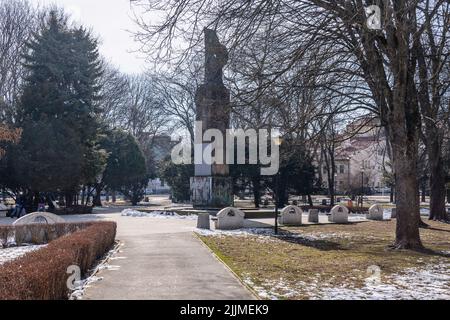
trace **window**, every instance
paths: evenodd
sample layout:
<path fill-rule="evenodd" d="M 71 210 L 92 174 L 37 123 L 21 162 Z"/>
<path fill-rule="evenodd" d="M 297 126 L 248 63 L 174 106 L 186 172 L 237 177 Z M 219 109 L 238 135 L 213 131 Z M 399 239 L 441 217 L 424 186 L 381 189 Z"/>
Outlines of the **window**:
<path fill-rule="evenodd" d="M 345 165 L 340 165 L 339 169 L 341 170 L 339 170 L 340 174 L 344 174 L 345 172 Z"/>

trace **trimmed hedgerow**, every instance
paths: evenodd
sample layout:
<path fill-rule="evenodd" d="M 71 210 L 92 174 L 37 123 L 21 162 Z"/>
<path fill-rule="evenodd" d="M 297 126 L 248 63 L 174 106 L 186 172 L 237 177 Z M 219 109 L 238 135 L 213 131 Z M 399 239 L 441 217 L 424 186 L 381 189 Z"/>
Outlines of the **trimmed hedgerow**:
<path fill-rule="evenodd" d="M 48 224 L 32 224 L 12 226 L 0 226 L 0 246 L 5 246 L 12 241 L 19 246 L 26 243 L 31 244 L 45 244 L 63 236 L 81 230 L 90 226 L 93 222 L 84 222 L 82 223 L 70 223 Z"/>
<path fill-rule="evenodd" d="M 103 256 L 114 244 L 116 232 L 116 224 L 112 222 L 97 222 L 88 224 L 85 229 L 82 224 L 76 224 L 80 230 L 53 240 L 45 248 L 29 253 L 22 257 L 4 264 L 0 266 L 0 300 L 56 300 L 67 299 L 70 292 L 66 282 L 69 276 L 66 269 L 72 265 L 79 266 L 83 275 L 89 270 L 99 258 Z M 72 224 L 66 228 L 75 228 Z M 60 226 L 60 230 L 65 229 Z"/>

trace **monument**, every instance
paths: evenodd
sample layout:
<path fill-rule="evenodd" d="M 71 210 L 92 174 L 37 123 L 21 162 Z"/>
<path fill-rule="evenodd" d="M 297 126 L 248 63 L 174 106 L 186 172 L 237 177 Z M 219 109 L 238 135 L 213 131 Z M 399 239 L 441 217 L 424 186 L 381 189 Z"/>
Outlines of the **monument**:
<path fill-rule="evenodd" d="M 215 31 L 204 28 L 205 44 L 205 83 L 198 88 L 196 94 L 196 120 L 197 126 L 201 121 L 201 128 L 196 127 L 196 132 L 195 153 L 202 153 L 210 146 L 212 142 L 203 142 L 203 136 L 206 130 L 213 129 L 220 131 L 225 138 L 226 132 L 230 125 L 230 93 L 223 83 L 223 68 L 226 64 L 228 60 L 228 52 L 225 46 L 220 43 Z M 221 163 L 210 162 L 201 157 L 202 164 L 195 163 L 195 176 L 191 178 L 191 200 L 194 207 L 201 208 L 221 208 L 233 206 L 232 181 L 229 175 L 229 167 L 225 162 Z M 223 155 L 226 155 L 225 149 L 227 145 L 223 144 Z"/>

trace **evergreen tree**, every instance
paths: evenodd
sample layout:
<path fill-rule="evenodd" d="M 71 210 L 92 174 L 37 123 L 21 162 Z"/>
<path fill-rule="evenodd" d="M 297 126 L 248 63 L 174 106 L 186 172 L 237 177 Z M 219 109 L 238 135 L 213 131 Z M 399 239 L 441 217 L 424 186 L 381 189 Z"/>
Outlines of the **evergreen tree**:
<path fill-rule="evenodd" d="M 106 168 L 103 174 L 102 186 L 112 191 L 120 191 L 135 205 L 142 200 L 149 180 L 149 176 L 147 171 L 145 158 L 136 140 L 132 135 L 120 130 L 111 130 L 102 142 L 102 146 L 109 155 Z"/>
<path fill-rule="evenodd" d="M 181 202 L 190 200 L 190 179 L 194 174 L 194 165 L 188 165 L 180 164 L 182 165 L 177 165 L 173 163 L 170 156 L 161 162 L 159 170 L 159 176 L 165 181 L 166 181 L 171 188 L 172 198 L 173 202 Z"/>
<path fill-rule="evenodd" d="M 28 192 L 37 196 L 41 192 L 60 192 L 65 194 L 67 205 L 73 204 L 74 194 L 78 191 L 80 184 L 93 181 L 102 169 L 101 162 L 105 160 L 97 146 L 99 126 L 98 85 L 102 70 L 101 63 L 97 49 L 97 41 L 83 28 L 69 28 L 64 12 L 51 11 L 41 29 L 28 44 L 29 49 L 24 58 L 24 65 L 28 72 L 18 112 L 18 124 L 23 130 L 22 140 L 17 149 L 15 165 L 15 174 L 20 183 Z"/>

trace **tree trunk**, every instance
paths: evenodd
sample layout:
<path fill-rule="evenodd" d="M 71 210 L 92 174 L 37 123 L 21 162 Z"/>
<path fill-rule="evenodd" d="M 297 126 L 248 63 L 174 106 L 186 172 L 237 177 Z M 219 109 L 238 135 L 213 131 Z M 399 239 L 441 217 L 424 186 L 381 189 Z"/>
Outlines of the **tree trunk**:
<path fill-rule="evenodd" d="M 261 198 L 260 190 L 261 188 L 260 182 L 260 178 L 258 177 L 253 177 L 252 179 L 253 191 L 255 208 L 260 208 Z"/>
<path fill-rule="evenodd" d="M 396 173 L 395 177 L 396 195 L 397 220 L 396 231 L 396 239 L 394 244 L 394 248 L 401 249 L 422 249 L 423 247 L 420 238 L 419 228 L 420 220 L 419 204 L 417 195 L 418 191 L 417 166 L 417 149 L 414 140 L 407 144 L 403 144 L 398 141 L 392 141 L 394 157 L 394 169 Z"/>
<path fill-rule="evenodd" d="M 86 195 L 86 186 L 83 186 L 82 190 L 81 205 L 84 206 L 86 202 L 85 203 Z"/>
<path fill-rule="evenodd" d="M 282 176 L 283 177 L 278 177 L 278 188 L 277 192 L 278 192 L 277 199 L 278 204 L 277 204 L 279 208 L 282 208 L 287 204 L 288 200 L 287 188 L 286 179 Z"/>
<path fill-rule="evenodd" d="M 65 195 L 65 202 L 66 208 L 69 207 L 71 207 L 73 204 L 73 194 L 70 192 L 66 192 Z"/>
<path fill-rule="evenodd" d="M 312 198 L 310 194 L 307 195 L 308 199 L 308 202 L 311 207 L 313 207 L 313 202 Z"/>
<path fill-rule="evenodd" d="M 446 173 L 445 175 L 444 165 L 441 153 L 441 150 L 438 139 L 432 139 L 435 140 L 428 144 L 428 155 L 430 166 L 431 177 L 430 178 L 430 213 L 429 220 L 447 221 L 448 219 L 445 206 L 445 195 L 446 191 L 445 180 Z"/>
<path fill-rule="evenodd" d="M 394 187 L 391 187 L 390 190 L 390 202 L 393 203 L 394 203 L 394 194 L 395 190 Z"/>
<path fill-rule="evenodd" d="M 102 188 L 101 184 L 97 184 L 95 188 L 96 190 L 95 196 L 93 200 L 93 206 L 96 207 L 102 207 L 101 198 L 101 194 Z"/>
<path fill-rule="evenodd" d="M 422 183 L 421 190 L 421 202 L 426 202 L 426 183 L 424 183 L 426 182 Z"/>

